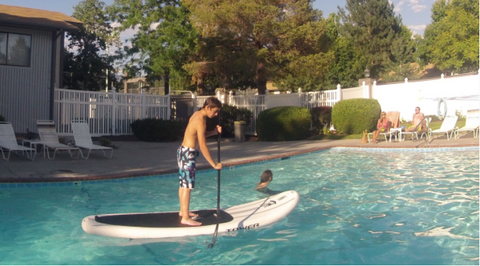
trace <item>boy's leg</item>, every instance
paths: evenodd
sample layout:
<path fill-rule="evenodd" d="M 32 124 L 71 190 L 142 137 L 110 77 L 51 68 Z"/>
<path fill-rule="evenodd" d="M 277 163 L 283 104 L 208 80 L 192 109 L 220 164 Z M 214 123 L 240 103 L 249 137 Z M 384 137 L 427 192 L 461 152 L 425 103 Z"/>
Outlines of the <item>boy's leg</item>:
<path fill-rule="evenodd" d="M 188 225 L 197 226 L 201 225 L 201 222 L 198 222 L 190 218 L 189 207 L 191 193 L 191 189 L 187 188 L 180 187 L 179 190 L 180 209 L 181 223 L 181 224 Z"/>

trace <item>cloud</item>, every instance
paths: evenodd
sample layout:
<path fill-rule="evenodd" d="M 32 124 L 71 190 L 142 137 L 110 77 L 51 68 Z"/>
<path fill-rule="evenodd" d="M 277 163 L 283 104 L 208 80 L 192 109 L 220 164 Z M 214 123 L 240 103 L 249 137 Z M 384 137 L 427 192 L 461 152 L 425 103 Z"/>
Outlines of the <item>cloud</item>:
<path fill-rule="evenodd" d="M 416 13 L 420 12 L 427 8 L 427 5 L 422 5 L 420 2 L 425 0 L 400 0 L 395 7 L 394 10 L 396 13 L 400 13 L 402 11 L 403 7 L 405 4 L 408 5 L 409 8 Z"/>
<path fill-rule="evenodd" d="M 423 24 L 424 25 L 411 25 L 406 27 L 408 28 L 412 31 L 413 35 L 417 34 L 419 35 L 423 35 L 423 33 L 427 25 Z"/>
<path fill-rule="evenodd" d="M 403 4 L 404 6 L 405 0 L 401 0 L 396 6 L 395 4 L 394 11 L 394 12 L 399 13 L 401 12 L 402 8 Z"/>
<path fill-rule="evenodd" d="M 416 13 L 420 12 L 427 8 L 427 5 L 421 5 L 419 2 L 419 0 L 409 0 L 410 4 L 408 5 L 411 6 L 412 10 Z"/>

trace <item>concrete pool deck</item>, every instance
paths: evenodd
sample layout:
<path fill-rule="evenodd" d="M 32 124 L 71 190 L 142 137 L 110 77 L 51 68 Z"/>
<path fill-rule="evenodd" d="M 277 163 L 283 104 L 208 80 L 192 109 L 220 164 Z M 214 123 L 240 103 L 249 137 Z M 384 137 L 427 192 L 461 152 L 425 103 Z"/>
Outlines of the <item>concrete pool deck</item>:
<path fill-rule="evenodd" d="M 119 178 L 160 174 L 176 173 L 178 171 L 176 159 L 176 150 L 182 141 L 156 143 L 136 141 L 111 141 L 117 147 L 114 151 L 112 159 L 105 158 L 101 152 L 92 153 L 88 160 L 82 159 L 71 159 L 67 153 L 57 154 L 54 160 L 45 159 L 42 153 L 38 153 L 34 161 L 29 160 L 22 156 L 11 154 L 10 161 L 0 160 L 0 183 L 33 182 L 49 182 L 89 180 Z M 375 148 L 429 148 L 452 147 L 479 147 L 479 138 L 473 138 L 471 133 L 458 139 L 453 139 L 449 141 L 444 137 L 436 138 L 426 147 L 424 140 L 418 141 L 407 140 L 400 142 L 385 142 L 361 144 L 360 139 L 336 140 L 314 140 L 279 142 L 248 141 L 244 142 L 235 142 L 230 139 L 221 140 L 221 161 L 224 167 L 279 158 L 336 147 Z M 217 140 L 208 138 L 207 143 L 213 158 L 217 162 Z M 201 154 L 197 161 L 197 170 L 212 169 Z"/>

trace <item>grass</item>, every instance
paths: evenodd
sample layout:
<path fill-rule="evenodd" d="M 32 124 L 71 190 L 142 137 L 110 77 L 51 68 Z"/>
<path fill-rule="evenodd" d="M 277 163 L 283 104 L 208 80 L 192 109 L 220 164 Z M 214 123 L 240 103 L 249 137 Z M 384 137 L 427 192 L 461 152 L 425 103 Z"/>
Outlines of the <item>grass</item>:
<path fill-rule="evenodd" d="M 328 134 L 326 135 L 317 135 L 309 138 L 309 140 L 332 140 L 351 139 L 362 139 L 363 135 L 364 134 Z M 440 128 L 443 121 L 433 121 L 430 123 L 430 127 L 433 131 Z M 459 118 L 456 124 L 456 127 L 460 128 L 464 126 L 466 122 L 466 118 Z M 401 126 L 408 126 L 411 124 L 407 123 L 401 123 Z"/>

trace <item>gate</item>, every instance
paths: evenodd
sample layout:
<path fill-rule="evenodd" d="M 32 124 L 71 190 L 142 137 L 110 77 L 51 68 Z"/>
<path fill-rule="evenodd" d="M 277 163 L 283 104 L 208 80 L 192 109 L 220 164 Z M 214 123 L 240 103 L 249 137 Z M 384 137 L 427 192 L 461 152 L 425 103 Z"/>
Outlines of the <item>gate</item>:
<path fill-rule="evenodd" d="M 189 93 L 191 94 L 184 94 L 170 95 L 170 103 L 171 113 L 170 120 L 181 121 L 188 121 L 188 120 L 192 114 L 197 110 L 194 109 L 195 103 L 195 98 L 191 96 L 194 94 Z"/>

